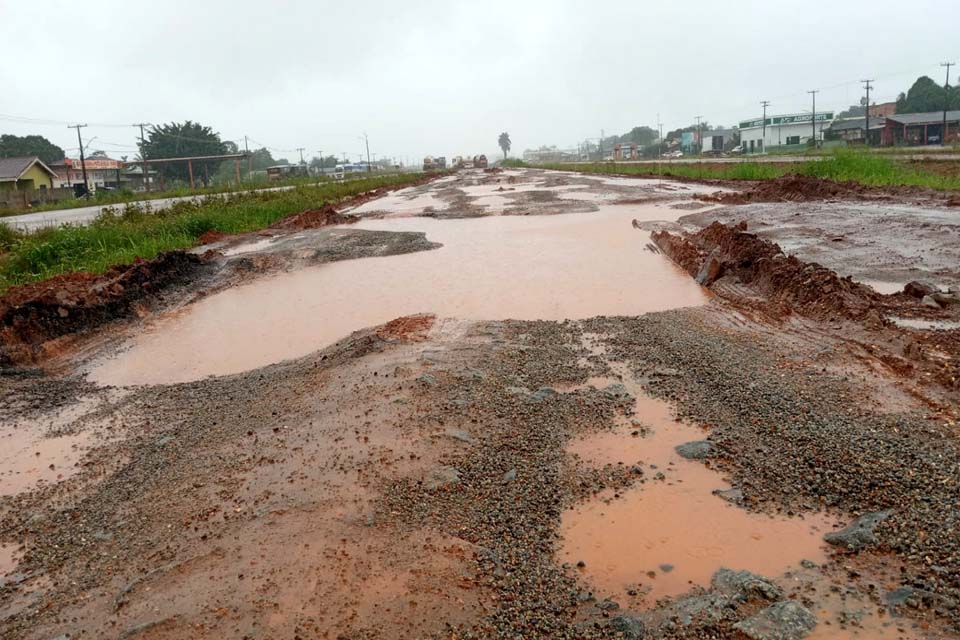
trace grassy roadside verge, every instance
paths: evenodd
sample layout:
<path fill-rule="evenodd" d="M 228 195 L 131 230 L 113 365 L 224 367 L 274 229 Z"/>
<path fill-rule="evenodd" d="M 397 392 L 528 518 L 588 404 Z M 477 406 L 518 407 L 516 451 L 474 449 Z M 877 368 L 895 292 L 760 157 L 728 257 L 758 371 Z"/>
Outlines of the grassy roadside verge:
<path fill-rule="evenodd" d="M 658 164 L 633 165 L 609 163 L 559 164 L 538 165 L 544 168 L 592 173 L 655 176 L 661 171 L 664 176 L 694 179 L 755 180 L 773 179 L 790 173 L 836 181 L 852 181 L 871 186 L 913 186 L 944 190 L 960 190 L 960 171 L 955 175 L 935 173 L 882 155 L 846 150 L 839 150 L 822 159 L 813 159 L 803 162 L 778 164 L 746 160 L 733 163 L 711 163 L 708 159 L 701 163 L 677 163 L 663 162 L 658 170 Z"/>
<path fill-rule="evenodd" d="M 227 234 L 241 233 L 262 229 L 289 215 L 328 204 L 381 187 L 403 187 L 421 179 L 423 174 L 395 174 L 360 180 L 300 187 L 282 191 L 264 191 L 211 196 L 198 201 L 181 201 L 162 211 L 151 213 L 148 205 L 132 204 L 110 209 L 88 226 L 67 226 L 28 234 L 15 231 L 0 222 L 0 294 L 11 286 L 43 280 L 67 272 L 100 273 L 115 265 L 126 264 L 138 258 L 150 259 L 165 251 L 192 247 L 200 235 L 211 230 Z"/>
<path fill-rule="evenodd" d="M 28 209 L 13 209 L 0 207 L 0 218 L 11 216 L 42 212 L 79 208 L 90 206 L 121 205 L 132 202 L 181 197 L 200 197 L 217 194 L 240 193 L 253 190 L 300 186 L 318 186 L 334 182 L 333 178 L 297 177 L 273 182 L 264 179 L 241 183 L 239 187 L 234 183 L 191 189 L 187 186 L 163 191 L 139 192 L 124 191 L 120 192 L 102 190 L 89 199 L 69 199 L 51 203 L 39 204 Z M 395 174 L 380 174 L 378 177 Z"/>

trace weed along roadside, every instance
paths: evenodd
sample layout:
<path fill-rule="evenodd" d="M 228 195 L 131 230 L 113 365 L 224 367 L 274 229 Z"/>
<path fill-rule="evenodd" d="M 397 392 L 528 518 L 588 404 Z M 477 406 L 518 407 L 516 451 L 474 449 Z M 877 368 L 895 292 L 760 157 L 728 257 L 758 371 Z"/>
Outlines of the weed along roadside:
<path fill-rule="evenodd" d="M 540 166 L 551 169 L 617 175 L 654 176 L 661 175 L 673 178 L 742 181 L 768 180 L 792 174 L 840 182 L 852 181 L 865 186 L 884 187 L 915 187 L 946 191 L 960 190 L 960 173 L 955 169 L 957 161 L 924 164 L 893 158 L 887 155 L 849 150 L 835 150 L 822 158 L 783 163 L 743 160 L 735 162 L 711 162 L 709 158 L 696 162 L 651 162 L 639 164 L 607 162 L 603 163 L 548 163 Z M 949 171 L 938 171 L 928 164 L 943 165 Z"/>
<path fill-rule="evenodd" d="M 240 196 L 158 212 L 118 211 L 89 226 L 13 238 L 11 255 L 34 260 L 37 277 L 67 264 L 85 264 L 91 273 L 66 272 L 7 289 L 0 313 L 0 636 L 20 640 L 97 637 L 153 640 L 180 638 L 507 639 L 956 640 L 960 637 L 958 371 L 960 323 L 960 225 L 938 191 L 873 196 L 872 188 L 805 176 L 783 176 L 739 186 L 513 166 L 387 179 L 363 193 L 318 187 Z M 156 248 L 153 258 L 110 265 L 130 241 Z"/>
<path fill-rule="evenodd" d="M 166 209 L 151 211 L 149 203 L 119 206 L 108 210 L 90 225 L 43 229 L 35 233 L 18 233 L 0 223 L 0 292 L 15 285 L 39 281 L 68 272 L 101 273 L 112 267 L 129 263 L 137 259 L 149 260 L 163 252 L 191 248 L 204 233 L 213 233 L 230 235 L 255 231 L 269 226 L 286 216 L 332 204 L 373 191 L 405 187 L 425 179 L 422 174 L 398 174 L 340 183 L 334 182 L 313 186 L 300 186 L 287 190 L 265 191 L 213 196 L 197 201 L 179 201 Z"/>

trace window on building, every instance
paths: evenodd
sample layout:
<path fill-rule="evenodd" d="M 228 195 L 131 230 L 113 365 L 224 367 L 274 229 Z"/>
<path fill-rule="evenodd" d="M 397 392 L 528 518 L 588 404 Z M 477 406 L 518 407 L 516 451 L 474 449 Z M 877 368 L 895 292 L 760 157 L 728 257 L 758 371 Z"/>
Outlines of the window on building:
<path fill-rule="evenodd" d="M 758 152 L 762 152 L 763 148 L 763 140 L 761 139 L 757 141 L 757 148 Z"/>
<path fill-rule="evenodd" d="M 796 145 L 800 144 L 800 136 L 798 135 L 796 136 L 788 136 L 786 139 L 786 144 L 789 145 Z"/>

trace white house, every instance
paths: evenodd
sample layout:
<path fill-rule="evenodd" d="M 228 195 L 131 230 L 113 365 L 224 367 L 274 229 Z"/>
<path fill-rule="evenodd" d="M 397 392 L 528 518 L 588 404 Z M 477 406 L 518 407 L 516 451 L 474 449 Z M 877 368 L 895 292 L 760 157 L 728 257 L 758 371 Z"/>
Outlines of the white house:
<path fill-rule="evenodd" d="M 833 111 L 817 111 L 814 125 L 811 113 L 777 115 L 767 116 L 765 128 L 763 118 L 739 122 L 741 144 L 745 153 L 760 153 L 770 147 L 801 145 L 807 144 L 815 134 L 818 141 L 822 141 L 824 128 L 828 128 L 834 117 Z"/>

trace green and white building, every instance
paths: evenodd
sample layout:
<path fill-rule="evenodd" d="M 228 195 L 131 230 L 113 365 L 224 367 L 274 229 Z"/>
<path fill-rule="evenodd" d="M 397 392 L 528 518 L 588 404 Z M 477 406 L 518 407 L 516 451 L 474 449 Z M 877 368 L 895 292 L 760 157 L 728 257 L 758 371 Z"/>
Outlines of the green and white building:
<path fill-rule="evenodd" d="M 833 111 L 817 111 L 815 121 L 810 112 L 796 114 L 768 115 L 765 123 L 763 117 L 739 122 L 741 144 L 745 153 L 761 153 L 771 148 L 806 145 L 815 136 L 817 141 L 823 141 L 823 131 L 828 128 L 834 117 Z"/>

